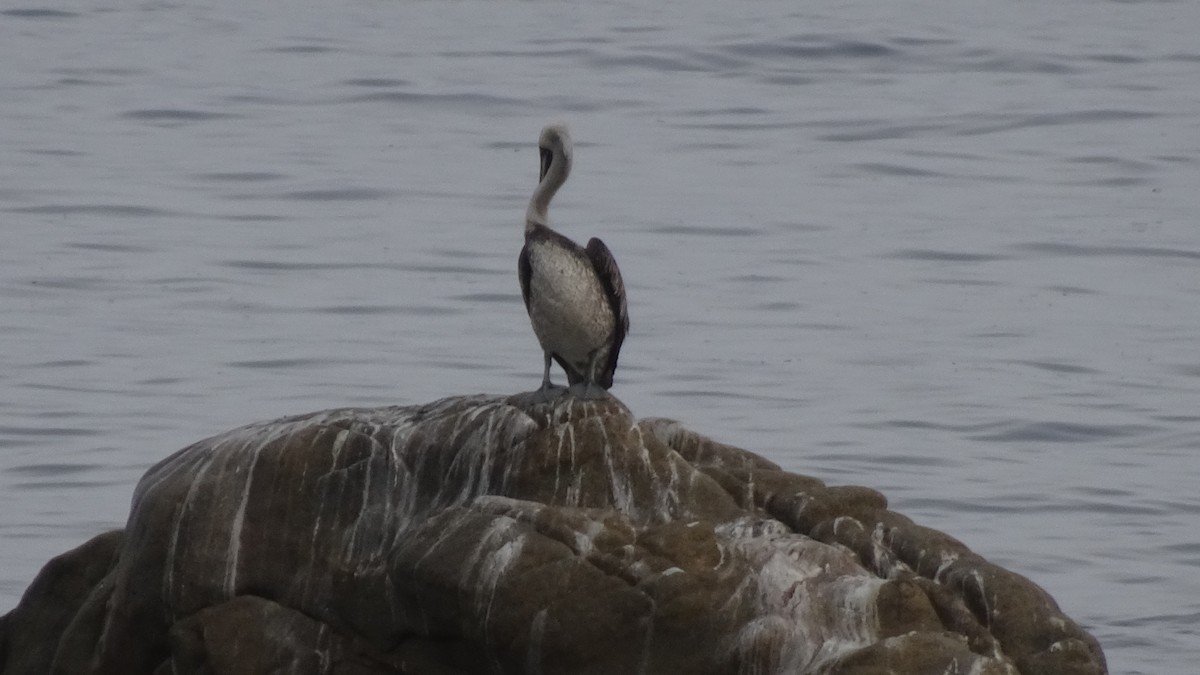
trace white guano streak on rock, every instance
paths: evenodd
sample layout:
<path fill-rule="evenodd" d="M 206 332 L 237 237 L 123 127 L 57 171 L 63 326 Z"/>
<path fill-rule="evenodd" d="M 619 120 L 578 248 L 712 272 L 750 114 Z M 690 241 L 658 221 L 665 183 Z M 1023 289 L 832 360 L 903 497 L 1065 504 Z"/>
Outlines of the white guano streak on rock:
<path fill-rule="evenodd" d="M 677 476 L 673 464 L 667 457 L 669 476 L 664 480 L 655 470 L 649 449 L 638 426 L 635 421 L 631 426 L 631 434 L 636 440 L 636 449 L 647 476 L 652 484 L 652 491 L 655 497 L 657 514 L 659 519 L 665 521 L 670 519 L 672 511 L 671 505 L 674 500 Z M 626 471 L 626 476 L 630 473 Z"/>
<path fill-rule="evenodd" d="M 639 426 L 646 425 L 658 441 L 673 449 L 676 447 L 677 438 L 682 429 L 682 425 L 675 421 L 666 418 L 658 417 L 652 417 L 641 420 Z"/>
<path fill-rule="evenodd" d="M 451 445 L 459 445 L 459 437 L 467 426 L 472 423 L 480 416 L 487 413 L 489 422 L 495 417 L 490 414 L 494 409 L 495 405 L 481 404 L 468 409 L 465 413 L 461 412 L 455 415 L 455 421 L 452 432 L 449 434 L 448 443 Z"/>
<path fill-rule="evenodd" d="M 871 576 L 843 576 L 831 582 L 824 582 L 818 594 L 803 593 L 794 620 L 805 628 L 804 632 L 811 636 L 809 643 L 817 648 L 810 653 L 808 664 L 815 669 L 823 668 L 849 653 L 873 643 L 879 639 L 876 601 L 884 580 Z M 822 620 L 822 615 L 834 617 L 832 622 Z"/>
<path fill-rule="evenodd" d="M 564 439 L 563 427 L 559 427 L 555 429 L 557 440 L 555 451 L 554 478 L 554 486 L 551 494 L 553 499 L 559 498 L 560 492 L 561 479 L 563 472 L 562 459 L 562 455 Z"/>
<path fill-rule="evenodd" d="M 317 634 L 313 651 L 318 660 L 316 671 L 320 673 L 329 672 L 331 664 L 330 644 L 331 640 L 331 630 L 328 624 L 320 623 L 317 629 Z M 305 675 L 313 670 L 301 659 L 297 658 L 292 660 L 289 671 L 292 675 Z M 173 675 L 178 675 L 172 662 Z"/>
<path fill-rule="evenodd" d="M 447 470 L 447 474 L 453 474 L 456 468 L 466 466 L 466 475 L 459 484 L 457 494 L 450 500 L 442 492 L 443 487 L 451 487 L 450 482 L 439 486 L 437 497 L 439 502 L 462 504 L 468 502 L 479 493 L 480 486 L 483 482 L 480 476 L 487 459 L 488 448 L 482 447 L 483 456 L 478 455 L 484 439 L 476 439 L 478 442 L 463 442 L 460 438 L 468 418 L 473 419 L 478 416 L 478 410 L 472 410 L 467 414 L 460 414 L 456 416 L 449 438 L 442 440 L 442 448 L 434 446 L 423 454 L 432 456 L 436 452 L 445 452 L 444 448 L 454 448 L 456 452 Z"/>
<path fill-rule="evenodd" d="M 481 463 L 481 471 L 475 495 L 492 494 L 497 486 L 491 485 L 491 479 L 496 458 L 496 450 L 499 446 L 496 441 L 495 435 L 496 423 L 496 415 L 489 415 L 483 431 L 483 438 L 477 439 L 484 449 L 484 453 Z"/>
<path fill-rule="evenodd" d="M 586 558 L 592 554 L 595 549 L 595 539 L 606 531 L 604 524 L 592 520 L 584 521 L 583 530 L 575 532 L 573 539 L 577 554 L 581 557 Z"/>
<path fill-rule="evenodd" d="M 874 568 L 881 577 L 890 578 L 901 572 L 911 571 L 906 564 L 895 555 L 887 542 L 889 530 L 882 522 L 877 522 L 871 532 L 870 540 L 872 545 L 870 566 Z"/>
<path fill-rule="evenodd" d="M 607 432 L 603 425 L 597 424 L 598 435 L 602 438 L 602 452 L 606 466 L 609 472 L 612 496 L 615 508 L 622 513 L 629 513 L 634 503 L 628 472 L 624 471 L 619 472 L 615 464 L 615 454 L 613 445 L 609 440 Z"/>
<path fill-rule="evenodd" d="M 387 468 L 386 480 L 387 488 L 385 492 L 387 496 L 383 501 L 379 524 L 388 534 L 393 534 L 397 531 L 398 507 L 402 507 L 400 500 L 402 490 L 398 489 L 398 485 L 408 483 L 408 475 L 407 468 L 401 463 L 395 461 L 390 442 L 385 444 L 380 438 L 379 433 L 371 436 L 373 457 L 376 453 L 381 454 L 381 460 L 385 460 Z M 390 547 L 389 536 L 385 535 L 381 546 Z"/>
<path fill-rule="evenodd" d="M 840 610 L 834 614 L 836 618 L 835 625 L 832 631 L 834 638 L 822 646 L 822 653 L 828 653 L 831 660 L 842 653 L 860 648 L 875 642 L 879 639 L 878 599 L 879 591 L 887 581 L 874 576 L 853 576 L 847 575 L 838 579 L 833 585 L 841 594 Z"/>
<path fill-rule="evenodd" d="M 419 474 L 424 475 L 426 471 L 426 463 L 431 462 L 440 462 L 447 452 L 448 442 L 444 445 L 439 445 L 439 440 L 426 439 L 418 448 L 408 448 L 409 457 L 415 456 Z M 433 503 L 441 505 L 461 500 L 467 489 L 466 484 L 468 480 L 452 482 L 448 480 L 443 480 L 438 484 L 434 494 Z M 469 461 L 464 451 L 460 451 L 453 454 L 442 475 L 447 476 L 454 475 L 461 465 Z M 459 497 L 452 499 L 446 495 L 447 490 L 457 489 Z"/>
<path fill-rule="evenodd" d="M 330 453 L 329 464 L 330 468 L 337 466 L 337 459 L 342 455 L 342 451 L 346 446 L 346 441 L 350 435 L 350 431 L 343 430 L 338 433 L 330 447 Z M 317 510 L 317 518 L 313 520 L 312 529 L 312 535 L 313 545 L 316 545 L 317 541 L 320 536 L 320 521 L 322 521 L 325 513 L 325 505 L 323 502 Z"/>
<path fill-rule="evenodd" d="M 678 516 L 678 507 L 682 500 L 680 494 L 681 489 L 679 468 L 682 458 L 671 448 L 667 445 L 667 454 L 663 459 L 667 467 L 667 476 L 665 485 L 659 485 L 656 490 L 660 515 L 665 520 Z M 640 425 L 634 423 L 633 429 L 642 451 L 642 455 L 648 470 L 652 471 L 649 448 L 645 441 Z M 690 478 L 694 480 L 700 472 L 694 470 Z"/>
<path fill-rule="evenodd" d="M 696 481 L 703 477 L 707 479 L 699 470 L 692 469 L 679 457 L 672 451 L 673 456 L 669 458 L 668 463 L 670 474 L 670 501 L 668 506 L 674 517 L 683 517 L 684 513 L 681 506 L 685 501 L 684 491 L 685 487 L 684 480 L 685 476 L 681 472 L 681 468 L 686 468 L 686 489 L 690 491 Z"/>
<path fill-rule="evenodd" d="M 793 634 L 781 647 L 780 662 L 786 664 L 797 672 L 809 672 L 824 639 L 814 628 L 825 622 L 820 616 L 812 616 L 814 607 L 806 596 L 808 576 L 789 563 L 788 557 L 774 552 L 761 566 L 758 577 L 759 585 L 759 606 L 761 615 L 782 615 Z"/>
<path fill-rule="evenodd" d="M 981 573 L 978 569 L 973 569 L 970 574 L 971 577 L 975 582 L 979 592 L 979 596 L 984 605 L 985 623 L 986 628 L 991 632 L 992 626 L 992 620 L 997 613 L 993 608 L 996 604 L 994 598 L 989 601 L 988 594 L 985 582 Z"/>
<path fill-rule="evenodd" d="M 528 675 L 542 675 L 542 654 L 548 610 L 543 607 L 535 616 L 530 626 L 528 645 L 524 667 L 524 672 Z"/>
<path fill-rule="evenodd" d="M 932 580 L 938 583 L 942 583 L 942 576 L 951 566 L 959 560 L 959 554 L 954 552 L 947 551 L 942 554 Z M 920 554 L 922 558 L 925 556 L 926 552 L 923 549 Z"/>
<path fill-rule="evenodd" d="M 358 560 L 360 569 L 365 565 L 370 565 L 370 556 L 360 556 L 357 545 L 361 531 L 364 525 L 370 527 L 378 523 L 366 523 L 365 515 L 368 511 L 371 504 L 370 496 L 372 484 L 373 452 L 365 460 L 365 474 L 362 478 L 359 512 L 352 527 L 349 539 L 344 548 L 344 561 L 348 564 Z M 344 445 L 351 432 L 343 429 L 335 440 L 335 444 Z"/>
<path fill-rule="evenodd" d="M 511 446 L 528 437 L 540 428 L 536 421 L 521 409 L 505 404 L 503 413 L 505 421 L 505 425 L 508 435 L 504 440 L 505 446 Z"/>
<path fill-rule="evenodd" d="M 482 619 L 484 644 L 492 645 L 490 619 L 495 593 L 500 581 L 514 561 L 518 558 L 523 548 L 524 538 L 519 531 L 513 534 L 519 523 L 510 517 L 502 517 L 494 520 L 489 524 L 469 558 L 464 561 L 462 587 L 471 589 L 470 577 L 474 577 L 474 593 L 477 615 Z"/>
<path fill-rule="evenodd" d="M 791 635 L 779 643 L 780 672 L 816 673 L 846 653 L 872 643 L 878 639 L 878 623 L 875 611 L 875 600 L 884 581 L 866 573 L 829 578 L 828 563 L 819 563 L 824 545 L 797 534 L 771 527 L 768 520 L 761 529 L 748 522 L 734 523 L 717 531 L 729 537 L 724 544 L 741 552 L 752 567 L 756 567 L 755 601 L 760 618 L 780 617 L 783 621 L 774 625 L 788 627 Z M 738 637 L 743 644 L 754 639 L 753 630 Z M 739 586 L 738 594 L 751 589 Z M 830 554 L 844 555 L 831 549 Z"/>
<path fill-rule="evenodd" d="M 255 469 L 264 447 L 275 439 L 275 434 L 271 433 L 257 444 L 252 452 L 253 456 L 246 477 L 238 507 L 231 524 L 226 559 L 226 569 L 223 588 L 226 599 L 234 597 L 236 592 L 236 578 L 240 552 L 241 535 L 246 507 L 249 497 Z"/>
<path fill-rule="evenodd" d="M 313 589 L 314 581 L 325 580 L 325 575 L 316 573 L 316 565 L 318 564 L 317 547 L 318 542 L 322 541 L 321 530 L 327 503 L 323 500 L 317 507 L 309 543 L 309 553 L 307 557 L 308 572 L 303 575 L 303 586 L 300 595 L 307 600 L 317 596 L 323 589 Z M 350 432 L 346 430 L 341 430 L 330 447 L 330 468 L 336 466 L 337 460 L 343 449 Z M 308 462 L 305 462 L 304 475 L 307 475 Z M 322 491 L 322 497 L 328 488 L 328 481 Z"/>
<path fill-rule="evenodd" d="M 655 626 L 655 618 L 657 614 L 657 607 L 647 615 L 645 624 L 646 628 L 644 637 L 642 641 L 638 666 L 636 671 L 637 675 L 646 675 L 650 672 L 650 668 L 652 648 L 654 644 Z M 647 596 L 653 605 L 657 604 L 655 600 L 652 596 Z"/>
<path fill-rule="evenodd" d="M 636 444 L 639 450 L 639 456 L 648 474 L 657 479 L 648 447 L 643 436 L 640 427 L 635 423 L 631 424 L 630 434 L 636 438 Z"/>
<path fill-rule="evenodd" d="M 477 433 L 465 443 L 457 443 L 457 436 L 463 427 L 456 424 L 456 445 L 458 449 L 454 464 L 465 462 L 467 467 L 467 475 L 462 483 L 455 503 L 462 504 L 467 503 L 480 494 L 485 494 L 488 489 L 487 483 L 491 464 L 492 449 L 489 444 L 486 429 L 490 427 L 492 421 L 489 417 L 483 438 L 478 438 Z M 472 410 L 472 419 L 476 416 Z"/>
<path fill-rule="evenodd" d="M 495 413 L 496 422 L 493 429 L 489 428 L 489 437 L 488 442 L 501 449 L 506 458 L 498 477 L 500 485 L 494 485 L 491 494 L 508 494 L 511 490 L 514 476 L 519 476 L 528 460 L 528 448 L 513 432 L 511 414 L 506 411 Z"/>
<path fill-rule="evenodd" d="M 564 501 L 566 506 L 579 506 L 583 490 L 582 482 L 583 478 L 583 472 L 578 470 L 577 461 L 577 448 L 574 430 L 574 426 L 567 426 L 565 440 L 569 448 L 571 473 L 573 477 L 572 483 L 568 490 Z"/>
<path fill-rule="evenodd" d="M 141 479 L 136 487 L 130 512 L 136 512 L 140 502 L 144 495 L 154 492 L 160 484 L 166 483 L 177 474 L 191 471 L 196 465 L 211 461 L 211 449 L 207 452 L 197 452 L 191 451 L 192 445 L 188 448 L 179 452 L 165 463 L 154 468 Z"/>
<path fill-rule="evenodd" d="M 210 449 L 193 477 L 183 501 L 176 513 L 174 522 L 171 531 L 171 538 L 164 566 L 162 593 L 164 599 L 171 597 L 172 589 L 176 588 L 174 579 L 175 559 L 177 553 L 180 533 L 182 522 L 186 515 L 197 492 L 214 460 L 216 449 Z M 176 618 L 173 613 L 174 603 L 167 602 L 166 605 L 172 609 L 172 622 Z"/>
<path fill-rule="evenodd" d="M 399 498 L 397 505 L 398 513 L 396 519 L 400 528 L 406 528 L 411 522 L 418 507 L 418 493 L 415 476 L 419 474 L 428 453 L 418 452 L 414 455 L 408 434 L 402 436 L 398 433 L 393 435 L 388 445 L 390 450 L 395 476 L 395 484 L 392 491 L 392 495 Z M 413 465 L 410 469 L 407 458 L 412 458 Z"/>

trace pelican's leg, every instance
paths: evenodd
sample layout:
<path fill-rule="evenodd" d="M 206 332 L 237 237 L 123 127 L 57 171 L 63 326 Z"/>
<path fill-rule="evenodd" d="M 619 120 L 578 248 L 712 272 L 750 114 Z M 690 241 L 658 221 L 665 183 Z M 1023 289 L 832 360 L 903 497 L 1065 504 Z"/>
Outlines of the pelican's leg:
<path fill-rule="evenodd" d="M 544 371 L 543 380 L 539 391 L 544 392 L 552 388 L 550 377 L 551 359 L 551 354 L 548 352 L 544 352 Z"/>
<path fill-rule="evenodd" d="M 537 391 L 533 393 L 533 401 L 541 403 L 548 402 L 554 399 L 561 394 L 563 387 L 553 385 L 550 379 L 550 372 L 552 356 L 549 352 L 544 352 L 544 368 L 543 379 L 540 387 Z"/>

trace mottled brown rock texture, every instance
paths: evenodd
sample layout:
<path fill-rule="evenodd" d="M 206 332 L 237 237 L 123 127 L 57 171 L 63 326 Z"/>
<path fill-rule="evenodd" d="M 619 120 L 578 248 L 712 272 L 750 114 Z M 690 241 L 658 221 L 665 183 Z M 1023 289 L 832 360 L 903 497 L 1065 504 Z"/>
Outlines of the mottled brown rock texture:
<path fill-rule="evenodd" d="M 1103 651 L 1038 586 L 977 556 L 959 542 L 888 510 L 883 496 L 865 487 L 829 487 L 817 479 L 788 473 L 752 453 L 699 436 L 669 419 L 636 420 L 616 398 L 582 401 L 566 395 L 548 403 L 519 395 L 456 397 L 421 406 L 334 410 L 252 425 L 190 445 L 151 468 L 138 485 L 126 530 L 106 533 L 48 563 L 14 611 L 0 619 L 0 664 L 5 675 L 243 675 L 277 673 L 346 675 L 496 673 L 799 674 L 1080 675 L 1106 673 Z"/>

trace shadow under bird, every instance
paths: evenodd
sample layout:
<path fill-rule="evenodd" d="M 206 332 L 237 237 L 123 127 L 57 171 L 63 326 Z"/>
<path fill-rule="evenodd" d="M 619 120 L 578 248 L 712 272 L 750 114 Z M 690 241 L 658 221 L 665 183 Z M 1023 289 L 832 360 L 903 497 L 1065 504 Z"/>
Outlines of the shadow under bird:
<path fill-rule="evenodd" d="M 566 127 L 553 125 L 544 128 L 539 139 L 540 167 L 539 183 L 532 196 L 526 213 L 525 242 L 519 257 L 519 278 L 523 297 L 533 329 L 544 352 L 544 373 L 540 392 L 549 396 L 557 389 L 550 381 L 551 358 L 565 370 L 573 394 L 586 398 L 598 395 L 595 386 L 607 391 L 612 385 L 620 349 L 630 326 L 624 285 L 616 262 L 607 246 L 599 238 L 592 238 L 583 248 L 548 225 L 548 209 L 550 201 L 569 176 L 572 160 L 572 142 Z"/>

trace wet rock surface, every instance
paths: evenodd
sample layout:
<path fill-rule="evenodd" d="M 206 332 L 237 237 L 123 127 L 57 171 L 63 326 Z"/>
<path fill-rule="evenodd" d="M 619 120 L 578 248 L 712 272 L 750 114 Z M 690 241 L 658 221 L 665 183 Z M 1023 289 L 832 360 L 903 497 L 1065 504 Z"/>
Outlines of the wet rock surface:
<path fill-rule="evenodd" d="M 816 479 L 785 472 L 761 457 L 692 433 L 670 419 L 635 419 L 618 400 L 580 401 L 567 396 L 545 404 L 521 395 L 457 397 L 421 406 L 333 410 L 244 427 L 188 446 L 151 468 L 138 485 L 126 530 L 106 533 L 48 563 L 15 610 L 0 619 L 0 661 L 4 673 L 207 674 L 578 673 L 1083 674 L 1107 672 L 1102 651 L 1038 586 L 977 556 L 954 539 L 888 510 L 883 495 L 864 487 L 831 487 Z"/>

